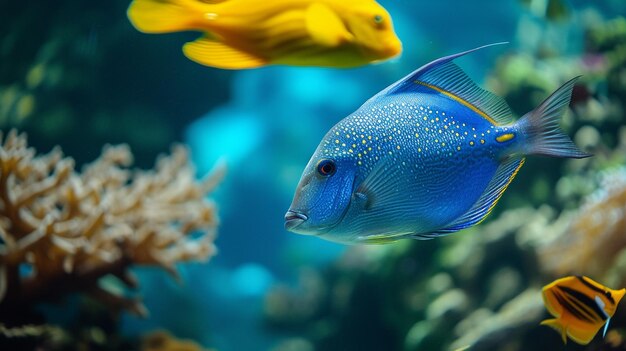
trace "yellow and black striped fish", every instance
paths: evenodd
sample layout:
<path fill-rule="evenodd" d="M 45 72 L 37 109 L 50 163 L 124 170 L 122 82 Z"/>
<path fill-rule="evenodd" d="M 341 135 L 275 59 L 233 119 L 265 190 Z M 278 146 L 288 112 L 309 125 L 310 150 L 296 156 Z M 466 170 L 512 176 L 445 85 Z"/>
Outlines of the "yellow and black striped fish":
<path fill-rule="evenodd" d="M 542 292 L 545 305 L 548 310 L 555 318 L 542 321 L 540 325 L 546 325 L 551 327 L 561 334 L 564 344 L 568 337 L 577 343 L 583 345 L 588 344 L 604 324 L 604 336 L 608 327 L 610 319 L 614 314 L 619 303 L 626 292 L 626 288 L 615 290 L 608 288 L 584 276 L 569 276 L 557 280 L 545 286 Z"/>

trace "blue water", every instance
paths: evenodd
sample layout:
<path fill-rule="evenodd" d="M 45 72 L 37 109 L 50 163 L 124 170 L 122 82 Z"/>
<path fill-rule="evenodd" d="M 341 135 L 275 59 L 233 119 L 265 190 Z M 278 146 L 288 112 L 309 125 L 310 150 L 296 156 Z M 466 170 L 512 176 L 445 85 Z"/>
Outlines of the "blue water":
<path fill-rule="evenodd" d="M 530 50 L 541 40 L 546 40 L 562 54 L 579 53 L 584 43 L 578 15 L 562 23 L 551 23 L 533 14 L 518 1 L 441 1 L 387 0 L 379 2 L 390 12 L 404 49 L 401 57 L 387 62 L 360 68 L 339 70 L 318 68 L 271 67 L 244 71 L 226 72 L 198 66 L 173 50 L 153 60 L 169 60 L 158 67 L 168 67 L 167 79 L 175 79 L 177 71 L 203 71 L 202 79 L 215 82 L 205 96 L 226 97 L 217 107 L 200 98 L 192 99 L 176 91 L 176 87 L 191 84 L 204 87 L 208 84 L 179 81 L 159 86 L 162 102 L 154 100 L 154 109 L 167 111 L 176 118 L 191 122 L 183 126 L 179 139 L 190 146 L 199 177 L 209 171 L 218 160 L 224 160 L 228 167 L 227 177 L 212 197 L 218 205 L 221 222 L 216 244 L 220 252 L 207 263 L 180 264 L 182 285 L 157 269 L 138 269 L 144 301 L 151 314 L 149 319 L 142 320 L 125 314 L 121 330 L 130 335 L 159 328 L 168 329 L 178 336 L 191 338 L 222 351 L 268 350 L 284 336 L 264 327 L 262 315 L 264 294 L 276 283 L 295 283 L 298 272 L 306 266 L 327 266 L 345 250 L 345 246 L 286 232 L 283 227 L 283 216 L 289 205 L 299 177 L 311 154 L 328 129 L 375 93 L 422 65 L 433 59 L 493 42 L 509 41 L 510 45 L 487 49 L 460 59 L 458 64 L 480 83 L 495 64 L 496 58 L 508 52 Z M 133 40 L 152 42 L 161 40 L 174 48 L 183 43 L 189 34 L 157 37 L 133 34 Z M 592 3 L 595 11 L 611 14 L 624 9 L 622 0 Z M 569 1 L 580 12 L 591 5 L 584 0 Z M 142 97 L 141 84 L 157 84 L 162 77 L 155 77 L 153 82 L 132 82 Z M 519 28 L 524 22 L 536 30 L 527 33 Z"/>

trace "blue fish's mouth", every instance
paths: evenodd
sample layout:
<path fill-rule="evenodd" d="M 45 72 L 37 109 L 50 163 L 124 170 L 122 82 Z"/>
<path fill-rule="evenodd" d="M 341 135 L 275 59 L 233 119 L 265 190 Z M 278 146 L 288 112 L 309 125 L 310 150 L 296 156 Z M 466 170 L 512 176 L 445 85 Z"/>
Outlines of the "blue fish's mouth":
<path fill-rule="evenodd" d="M 290 231 L 301 225 L 303 223 L 308 220 L 308 216 L 300 212 L 292 211 L 293 210 L 288 210 L 284 217 L 285 221 L 285 229 L 289 231 Z"/>

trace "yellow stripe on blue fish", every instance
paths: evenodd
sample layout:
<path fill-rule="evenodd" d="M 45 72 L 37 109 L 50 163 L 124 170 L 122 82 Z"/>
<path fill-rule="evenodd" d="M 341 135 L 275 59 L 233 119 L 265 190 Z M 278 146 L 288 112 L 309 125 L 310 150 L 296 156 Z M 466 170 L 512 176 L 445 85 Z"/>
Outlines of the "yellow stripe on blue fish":
<path fill-rule="evenodd" d="M 579 150 L 558 127 L 558 120 L 567 107 L 576 78 L 566 83 L 535 109 L 514 123 L 511 111 L 504 100 L 479 88 L 452 60 L 481 48 L 438 59 L 420 68 L 372 97 L 356 111 L 339 122 L 324 137 L 304 170 L 285 220 L 286 229 L 297 233 L 317 235 L 325 239 L 346 243 L 383 243 L 405 238 L 429 239 L 457 231 L 479 223 L 488 215 L 522 166 L 526 155 L 541 154 L 556 157 L 582 158 L 590 155 Z"/>

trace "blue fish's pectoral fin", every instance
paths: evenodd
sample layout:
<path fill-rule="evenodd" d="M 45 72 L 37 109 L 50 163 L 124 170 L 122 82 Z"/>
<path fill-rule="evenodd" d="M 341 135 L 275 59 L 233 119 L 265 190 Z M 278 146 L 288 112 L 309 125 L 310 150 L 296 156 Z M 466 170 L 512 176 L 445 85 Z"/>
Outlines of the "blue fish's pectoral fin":
<path fill-rule="evenodd" d="M 360 194 L 361 198 L 366 200 L 364 209 L 368 210 L 376 207 L 378 211 L 394 211 L 398 205 L 401 205 L 408 200 L 407 195 L 411 192 L 407 191 L 400 191 L 397 185 L 397 180 L 401 171 L 400 166 L 396 164 L 391 160 L 387 158 L 383 158 L 376 164 L 357 188 L 354 194 Z"/>
<path fill-rule="evenodd" d="M 548 326 L 552 328 L 558 332 L 561 336 L 564 344 L 567 344 L 567 332 L 565 328 L 562 324 L 558 319 L 548 319 L 541 322 L 540 325 L 543 325 Z"/>
<path fill-rule="evenodd" d="M 398 212 L 404 212 L 408 208 L 412 208 L 415 200 L 413 196 L 417 191 L 398 184 L 398 180 L 402 171 L 401 165 L 396 164 L 392 158 L 384 158 L 378 161 L 366 176 L 364 180 L 357 186 L 353 193 L 353 200 L 356 210 L 364 212 L 365 227 L 370 227 L 385 228 L 389 218 L 397 217 Z M 401 230 L 397 230 L 392 233 L 384 233 L 384 229 L 380 235 L 365 235 L 357 239 L 363 243 L 385 243 L 394 241 L 414 235 L 414 229 L 409 226 Z"/>
<path fill-rule="evenodd" d="M 355 206 L 356 206 L 361 210 L 362 210 L 366 211 L 370 209 L 372 204 L 371 199 L 366 193 L 358 192 L 358 191 L 353 194 L 353 198 L 352 200 Z"/>
<path fill-rule="evenodd" d="M 356 240 L 357 241 L 364 244 L 384 244 L 396 241 L 411 235 L 411 231 L 406 233 L 399 233 L 389 234 L 389 233 L 370 235 L 359 236 Z M 367 194 L 363 192 L 356 191 L 353 195 L 352 201 L 354 206 L 360 211 L 368 211 L 372 209 L 373 202 L 372 201 L 372 197 Z M 369 218 L 375 221 L 377 218 Z"/>
<path fill-rule="evenodd" d="M 313 3 L 307 8 L 305 16 L 306 20 L 306 27 L 312 39 L 320 45 L 330 47 L 335 47 L 344 43 L 352 41 L 354 37 L 348 30 L 341 19 L 338 14 L 325 4 L 321 3 Z"/>
<path fill-rule="evenodd" d="M 512 122 L 512 114 L 506 102 L 501 98 L 479 87 L 452 61 L 459 57 L 484 48 L 505 43 L 495 43 L 438 59 L 423 66 L 386 89 L 377 95 L 388 95 L 413 92 L 424 87 L 432 89 L 434 93 L 441 93 L 472 109 L 491 123 L 495 125 L 506 124 Z"/>
<path fill-rule="evenodd" d="M 186 43 L 183 47 L 183 53 L 190 59 L 198 63 L 208 66 L 226 69 L 246 69 L 259 67 L 268 64 L 268 60 L 232 47 L 218 41 L 213 40 L 207 37 L 202 37 L 192 42 Z"/>
<path fill-rule="evenodd" d="M 483 193 L 472 207 L 464 214 L 444 228 L 430 233 L 418 234 L 413 235 L 417 239 L 428 239 L 446 235 L 469 227 L 477 224 L 484 220 L 496 204 L 523 164 L 525 158 L 511 157 L 503 162 L 497 169 L 494 176 Z"/>

